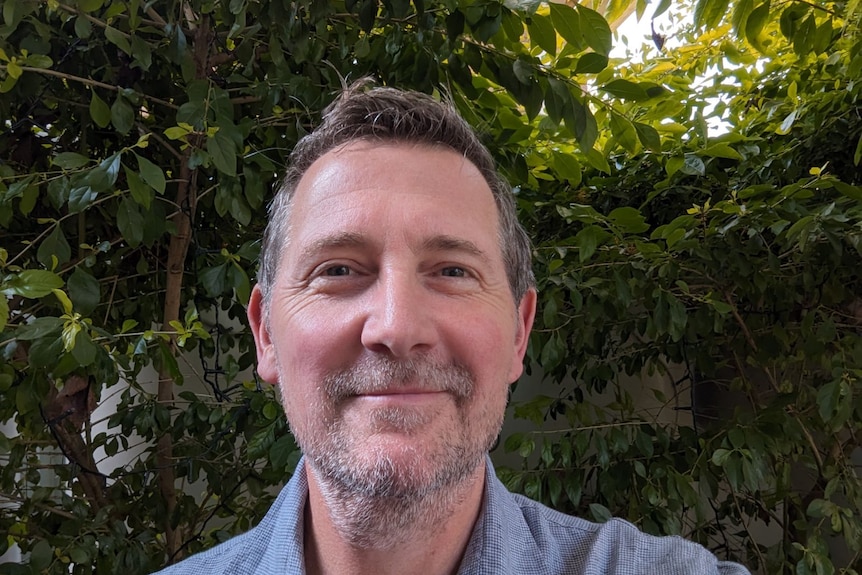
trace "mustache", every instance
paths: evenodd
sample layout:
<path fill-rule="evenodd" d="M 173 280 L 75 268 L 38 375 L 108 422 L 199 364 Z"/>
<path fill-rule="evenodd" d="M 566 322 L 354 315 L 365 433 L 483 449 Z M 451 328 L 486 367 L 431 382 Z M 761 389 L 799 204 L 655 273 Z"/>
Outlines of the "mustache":
<path fill-rule="evenodd" d="M 356 395 L 379 393 L 410 385 L 431 392 L 451 392 L 459 401 L 472 396 L 474 385 L 474 375 L 465 367 L 455 362 L 445 363 L 436 361 L 426 356 L 421 356 L 404 360 L 396 360 L 383 356 L 363 356 L 359 361 L 345 369 L 326 376 L 323 382 L 324 391 L 329 398 L 336 401 L 343 400 Z"/>

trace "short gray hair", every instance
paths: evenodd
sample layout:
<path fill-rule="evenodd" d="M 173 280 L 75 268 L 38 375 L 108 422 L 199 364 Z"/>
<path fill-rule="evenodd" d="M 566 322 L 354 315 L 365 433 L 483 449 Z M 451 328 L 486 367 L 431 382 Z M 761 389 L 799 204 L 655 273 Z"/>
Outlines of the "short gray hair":
<path fill-rule="evenodd" d="M 258 281 L 264 301 L 268 303 L 282 253 L 289 235 L 289 219 L 293 195 L 301 178 L 315 161 L 333 149 L 353 141 L 375 141 L 416 144 L 450 148 L 467 159 L 477 167 L 491 190 L 498 212 L 500 242 L 509 285 L 516 302 L 520 302 L 527 290 L 535 285 L 531 262 L 531 241 L 517 217 L 514 195 L 506 180 L 498 173 L 492 156 L 473 130 L 450 103 L 439 102 L 427 94 L 384 87 L 368 88 L 368 80 L 360 80 L 344 90 L 324 111 L 321 125 L 300 140 L 290 155 L 289 166 L 269 208 L 269 218 L 262 244 Z"/>

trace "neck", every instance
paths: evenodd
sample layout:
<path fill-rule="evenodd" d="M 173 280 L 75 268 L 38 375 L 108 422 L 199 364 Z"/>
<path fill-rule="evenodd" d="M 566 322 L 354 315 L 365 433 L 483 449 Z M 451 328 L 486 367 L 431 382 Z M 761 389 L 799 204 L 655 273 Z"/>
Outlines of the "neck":
<path fill-rule="evenodd" d="M 483 459 L 481 464 L 460 483 L 432 491 L 416 498 L 376 496 L 342 492 L 340 488 L 322 481 L 311 465 L 307 465 L 309 497 L 305 512 L 304 544 L 306 571 L 309 575 L 337 573 L 361 574 L 368 573 L 383 575 L 390 573 L 408 574 L 414 572 L 427 575 L 456 573 L 481 508 L 484 489 L 485 464 Z"/>

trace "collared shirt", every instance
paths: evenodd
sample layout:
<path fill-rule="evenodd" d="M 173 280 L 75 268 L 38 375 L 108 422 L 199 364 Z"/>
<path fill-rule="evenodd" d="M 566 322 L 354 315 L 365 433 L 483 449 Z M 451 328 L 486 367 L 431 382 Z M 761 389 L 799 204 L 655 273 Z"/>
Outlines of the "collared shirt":
<path fill-rule="evenodd" d="M 489 458 L 487 464 L 483 507 L 465 552 L 458 575 L 748 575 L 748 571 L 738 564 L 720 561 L 702 546 L 679 537 L 657 537 L 645 534 L 628 522 L 618 519 L 598 524 L 560 513 L 520 495 L 510 493 L 496 476 Z M 308 490 L 304 459 L 261 523 L 246 533 L 161 571 L 157 575 L 233 575 L 304 574 L 303 539 L 303 519 Z"/>

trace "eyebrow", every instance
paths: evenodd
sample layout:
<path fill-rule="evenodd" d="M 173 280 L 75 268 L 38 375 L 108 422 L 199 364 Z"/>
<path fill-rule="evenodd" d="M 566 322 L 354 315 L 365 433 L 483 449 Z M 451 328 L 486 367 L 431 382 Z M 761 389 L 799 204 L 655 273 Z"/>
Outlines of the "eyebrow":
<path fill-rule="evenodd" d="M 328 250 L 349 247 L 362 247 L 369 243 L 366 237 L 362 234 L 351 232 L 340 232 L 317 239 L 303 249 L 301 255 L 303 259 L 311 258 L 320 253 Z"/>
<path fill-rule="evenodd" d="M 471 241 L 464 239 L 446 235 L 439 235 L 429 238 L 423 242 L 423 248 L 428 251 L 451 252 L 462 252 L 477 257 L 486 262 L 489 260 L 487 254 Z"/>
<path fill-rule="evenodd" d="M 316 239 L 302 250 L 301 258 L 310 259 L 323 252 L 335 249 L 364 247 L 370 244 L 369 239 L 363 234 L 352 232 L 341 232 Z M 478 258 L 485 262 L 489 261 L 489 256 L 472 241 L 448 235 L 437 235 L 425 240 L 421 246 L 422 250 L 434 252 L 458 252 L 467 254 Z"/>

